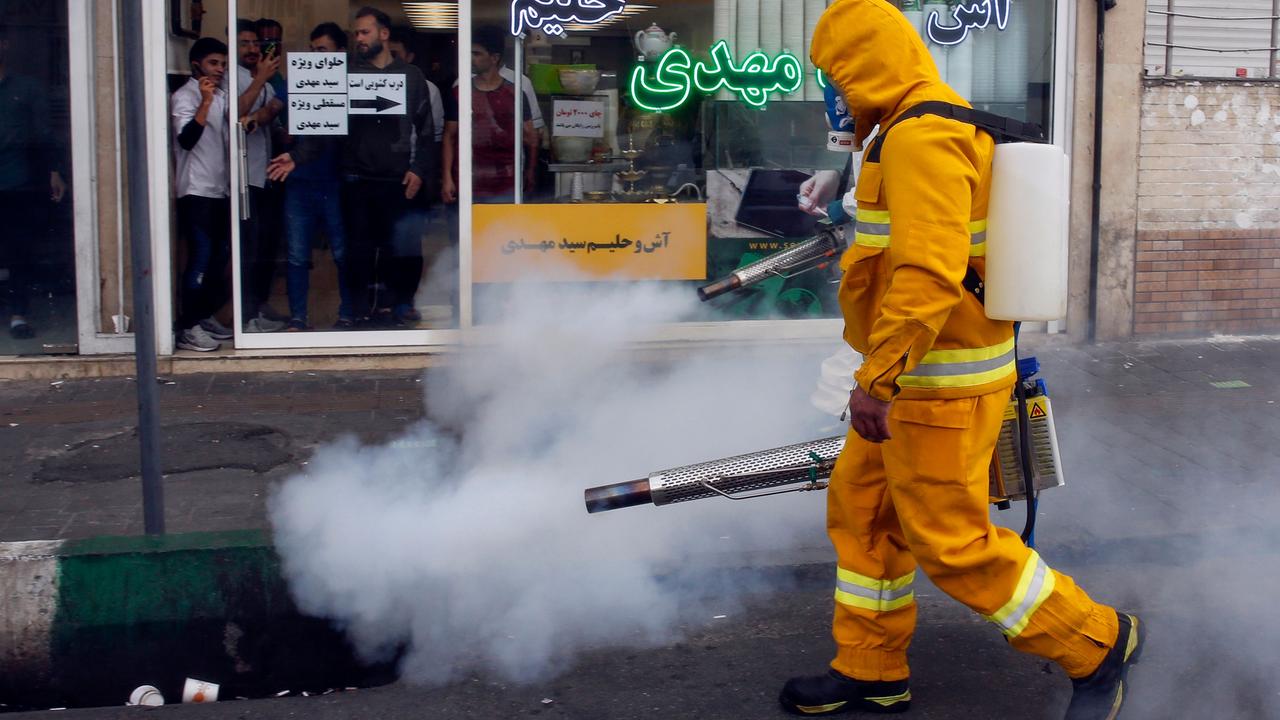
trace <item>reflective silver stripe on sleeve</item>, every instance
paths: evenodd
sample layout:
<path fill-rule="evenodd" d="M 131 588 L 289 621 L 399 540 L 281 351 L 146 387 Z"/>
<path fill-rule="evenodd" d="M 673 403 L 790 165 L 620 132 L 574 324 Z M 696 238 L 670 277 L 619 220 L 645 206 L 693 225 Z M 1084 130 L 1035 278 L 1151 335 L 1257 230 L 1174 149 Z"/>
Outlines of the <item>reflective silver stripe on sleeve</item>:
<path fill-rule="evenodd" d="M 1015 351 L 1011 351 L 1005 354 L 988 360 L 956 363 L 922 364 L 911 370 L 910 375 L 920 377 L 935 377 L 957 375 L 966 375 L 991 371 L 1000 369 L 1015 359 Z"/>

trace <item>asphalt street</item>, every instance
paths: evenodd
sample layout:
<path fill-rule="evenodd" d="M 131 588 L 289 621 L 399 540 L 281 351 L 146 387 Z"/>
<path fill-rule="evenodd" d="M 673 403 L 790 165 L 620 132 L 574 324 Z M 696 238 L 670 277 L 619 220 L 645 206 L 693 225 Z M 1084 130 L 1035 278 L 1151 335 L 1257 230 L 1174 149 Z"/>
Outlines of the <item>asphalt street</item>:
<path fill-rule="evenodd" d="M 1151 634 L 1142 662 L 1131 674 L 1131 691 L 1123 718 L 1280 718 L 1280 690 L 1273 673 L 1280 664 L 1280 623 L 1273 608 L 1280 589 L 1280 472 L 1280 341 L 1223 341 L 1043 348 L 1041 355 L 1051 385 L 1069 484 L 1044 495 L 1038 534 L 1041 553 L 1051 565 L 1075 577 L 1099 600 L 1140 613 Z M 735 571 L 764 574 L 772 588 L 739 607 L 719 607 L 714 596 L 685 609 L 678 639 L 658 647 L 599 648 L 572 660 L 551 681 L 520 686 L 479 674 L 436 689 L 402 684 L 316 696 L 225 702 L 201 706 L 169 706 L 149 711 L 126 707 L 59 711 L 69 718 L 246 718 L 617 718 L 784 718 L 775 701 L 780 685 L 790 675 L 821 672 L 830 658 L 831 565 L 815 564 L 812 552 L 771 561 L 775 569 Z M 992 627 L 929 585 L 917 590 L 921 621 L 911 653 L 913 704 L 907 717 L 953 720 L 1062 717 L 1071 685 L 1058 668 L 1011 650 Z M 364 419 L 415 418 L 413 377 L 382 378 L 386 401 L 367 400 L 339 420 L 345 430 Z M 306 428 L 305 444 L 294 447 L 285 466 L 304 462 L 309 447 L 337 433 L 318 415 L 297 420 L 266 400 L 262 389 L 251 404 L 253 421 L 274 428 Z M 36 454 L 11 450 L 5 483 L 33 503 L 58 488 L 58 481 L 34 482 L 42 461 L 59 454 L 38 443 Z M 38 409 L 53 389 L 0 385 L 0 399 Z M 246 485 L 265 488 L 276 470 L 239 469 Z M 48 408 L 44 417 L 62 433 L 78 432 L 74 419 Z M 93 513 L 81 510 L 64 519 L 66 533 L 78 533 Z M 260 517 L 250 499 L 234 505 L 241 518 Z M 284 394 L 285 379 L 247 379 Z M 999 516 L 1004 523 L 1020 525 L 1021 508 Z M 8 520 L 10 527 L 26 526 L 19 507 Z M 88 428 L 100 434 L 110 422 L 90 418 Z M 328 378 L 306 378 L 314 389 L 333 386 Z M 129 481 L 114 482 L 122 496 L 136 492 Z M 216 401 L 218 383 L 239 384 L 222 377 L 205 391 Z M 361 430 L 375 439 L 377 422 L 366 422 Z M 50 717 L 42 711 L 9 715 L 15 718 Z M 227 407 L 225 420 L 246 415 Z M 112 390 L 128 400 L 128 385 Z"/>

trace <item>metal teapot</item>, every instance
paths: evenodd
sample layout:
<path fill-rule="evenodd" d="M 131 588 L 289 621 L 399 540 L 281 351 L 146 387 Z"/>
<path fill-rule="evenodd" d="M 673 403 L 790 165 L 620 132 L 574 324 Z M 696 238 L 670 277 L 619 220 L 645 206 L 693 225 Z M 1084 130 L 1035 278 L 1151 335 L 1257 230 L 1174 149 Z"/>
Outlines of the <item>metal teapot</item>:
<path fill-rule="evenodd" d="M 674 44 L 677 38 L 677 33 L 666 33 L 655 23 L 645 30 L 638 31 L 635 37 L 635 47 L 644 59 L 651 61 L 662 57 Z"/>

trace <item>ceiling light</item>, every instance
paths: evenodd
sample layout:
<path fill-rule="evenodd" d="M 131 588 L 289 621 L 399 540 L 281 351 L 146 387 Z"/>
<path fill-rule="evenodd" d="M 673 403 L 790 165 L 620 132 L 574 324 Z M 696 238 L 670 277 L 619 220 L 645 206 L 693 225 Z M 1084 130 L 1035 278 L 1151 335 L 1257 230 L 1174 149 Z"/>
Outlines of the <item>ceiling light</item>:
<path fill-rule="evenodd" d="M 418 29 L 457 29 L 459 20 L 458 2 L 442 2 L 438 1 L 416 2 L 405 1 L 402 6 L 412 25 Z"/>

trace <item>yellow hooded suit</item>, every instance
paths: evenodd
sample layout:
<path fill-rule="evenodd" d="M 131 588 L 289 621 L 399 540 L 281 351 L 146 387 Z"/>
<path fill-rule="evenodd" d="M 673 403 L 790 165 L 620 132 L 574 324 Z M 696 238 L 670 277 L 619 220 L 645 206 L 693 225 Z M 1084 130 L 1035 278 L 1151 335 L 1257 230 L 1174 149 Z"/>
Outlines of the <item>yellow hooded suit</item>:
<path fill-rule="evenodd" d="M 874 398 L 889 402 L 890 441 L 873 445 L 852 432 L 831 478 L 827 526 L 838 556 L 834 635 L 838 648 L 832 668 L 849 677 L 867 681 L 900 681 L 908 676 L 906 652 L 916 623 L 913 584 L 917 562 L 937 586 L 996 624 L 1015 648 L 1058 661 L 1073 679 L 1088 675 L 1098 667 L 1119 633 L 1115 610 L 1095 602 L 1068 577 L 1054 571 L 1012 531 L 993 526 L 988 515 L 988 470 L 1015 376 L 1012 323 L 986 319 L 981 303 L 961 284 L 969 268 L 984 273 L 986 219 L 994 144 L 990 136 L 973 126 L 930 114 L 906 119 L 868 147 L 855 193 L 858 202 L 856 236 L 844 259 L 840 299 L 846 323 L 845 339 L 865 357 L 855 381 Z M 921 39 L 899 10 L 881 0 L 837 0 L 823 15 L 813 36 L 811 58 L 846 99 L 863 138 L 878 124 L 883 131 L 908 109 L 926 100 L 968 105 L 942 81 Z"/>

